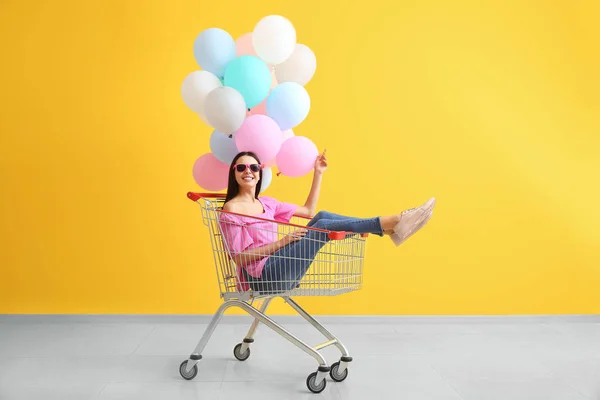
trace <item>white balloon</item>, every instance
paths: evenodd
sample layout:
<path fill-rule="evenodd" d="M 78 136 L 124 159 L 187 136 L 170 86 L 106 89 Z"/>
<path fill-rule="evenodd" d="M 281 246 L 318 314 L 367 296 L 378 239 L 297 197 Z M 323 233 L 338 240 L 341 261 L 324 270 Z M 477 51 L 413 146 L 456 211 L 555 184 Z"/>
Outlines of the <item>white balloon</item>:
<path fill-rule="evenodd" d="M 296 44 L 293 54 L 285 61 L 275 67 L 275 73 L 278 83 L 289 82 L 295 82 L 304 86 L 311 80 L 316 70 L 316 57 L 310 48 L 302 44 Z"/>
<path fill-rule="evenodd" d="M 203 123 L 209 126 L 211 126 L 207 119 L 205 115 L 204 115 L 200 112 L 197 113 L 199 117 Z"/>
<path fill-rule="evenodd" d="M 272 169 L 270 168 L 264 168 L 262 172 L 262 177 L 261 188 L 260 193 L 262 193 L 271 185 L 272 181 Z"/>
<path fill-rule="evenodd" d="M 205 120 L 203 113 L 205 100 L 208 94 L 217 87 L 222 87 L 221 81 L 213 74 L 204 70 L 191 72 L 184 80 L 181 87 L 181 94 L 184 101 L 188 108 L 195 112 L 200 114 L 201 119 Z"/>
<path fill-rule="evenodd" d="M 208 94 L 205 102 L 204 113 L 210 125 L 217 130 L 227 134 L 231 134 L 238 130 L 244 121 L 247 111 L 245 102 L 241 94 L 236 90 L 230 87 L 221 86 L 215 89 Z"/>
<path fill-rule="evenodd" d="M 283 141 L 284 141 L 294 136 L 296 136 L 295 135 L 292 129 L 289 129 L 282 132 L 283 137 Z"/>
<path fill-rule="evenodd" d="M 282 16 L 272 15 L 263 18 L 258 22 L 253 31 L 252 38 L 253 45 L 256 53 L 260 58 L 268 64 L 275 65 L 282 63 L 290 57 L 294 51 L 296 43 L 296 32 L 291 22 Z"/>

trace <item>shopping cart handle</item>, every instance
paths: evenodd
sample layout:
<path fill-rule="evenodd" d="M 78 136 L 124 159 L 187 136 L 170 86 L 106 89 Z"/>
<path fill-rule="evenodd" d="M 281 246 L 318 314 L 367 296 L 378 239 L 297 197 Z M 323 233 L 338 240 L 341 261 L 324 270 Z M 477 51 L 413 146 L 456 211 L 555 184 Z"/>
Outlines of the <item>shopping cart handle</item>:
<path fill-rule="evenodd" d="M 193 201 L 196 201 L 201 198 L 226 198 L 226 194 L 220 193 L 203 193 L 187 192 L 187 197 Z"/>
<path fill-rule="evenodd" d="M 220 193 L 204 193 L 188 192 L 187 195 L 188 198 L 195 202 L 201 198 L 226 198 L 226 194 Z M 327 231 L 330 239 L 335 240 L 340 240 L 344 239 L 348 235 L 354 234 L 352 232 L 336 231 Z M 291 224 L 288 223 L 284 225 L 295 226 L 300 228 L 304 228 L 303 226 Z M 306 219 L 311 219 L 310 217 L 296 215 L 294 216 Z M 239 214 L 227 212 L 228 214 L 237 215 L 243 215 Z M 369 234 L 361 234 L 362 237 L 367 237 Z M 268 221 L 270 220 L 254 217 L 257 219 Z M 309 228 L 315 230 L 320 230 L 322 229 Z M 280 223 L 282 222 L 276 221 L 271 221 L 274 222 Z M 325 230 L 321 230 L 325 232 Z"/>

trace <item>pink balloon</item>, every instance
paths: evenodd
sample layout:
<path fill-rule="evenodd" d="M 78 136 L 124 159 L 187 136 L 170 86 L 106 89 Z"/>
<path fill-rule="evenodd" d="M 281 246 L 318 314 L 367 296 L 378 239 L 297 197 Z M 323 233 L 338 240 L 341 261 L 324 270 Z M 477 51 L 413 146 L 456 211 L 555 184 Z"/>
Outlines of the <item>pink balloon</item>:
<path fill-rule="evenodd" d="M 238 38 L 235 43 L 236 47 L 236 54 L 238 57 L 244 55 L 248 55 L 257 56 L 252 41 L 252 33 L 246 33 Z"/>
<path fill-rule="evenodd" d="M 211 153 L 207 153 L 198 158 L 194 164 L 193 169 L 193 176 L 197 184 L 208 191 L 219 191 L 227 188 L 228 182 L 228 178 L 229 166 L 221 162 Z"/>
<path fill-rule="evenodd" d="M 287 176 L 294 177 L 299 177 L 304 175 L 311 171 L 314 167 L 315 161 L 319 154 L 316 145 L 308 138 L 301 136 L 295 136 L 288 139 L 283 143 L 279 152 L 276 158 L 277 165 L 281 173 Z"/>
<path fill-rule="evenodd" d="M 281 147 L 283 137 L 278 125 L 273 119 L 265 115 L 258 114 L 247 117 L 242 125 L 235 134 L 235 143 L 239 151 L 252 151 L 260 158 L 261 162 L 266 162 L 274 159 Z"/>

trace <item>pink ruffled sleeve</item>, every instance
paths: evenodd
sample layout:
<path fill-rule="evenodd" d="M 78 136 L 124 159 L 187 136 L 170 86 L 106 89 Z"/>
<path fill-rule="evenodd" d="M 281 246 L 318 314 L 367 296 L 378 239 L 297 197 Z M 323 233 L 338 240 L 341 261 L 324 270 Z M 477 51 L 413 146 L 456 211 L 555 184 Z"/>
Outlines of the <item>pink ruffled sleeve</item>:
<path fill-rule="evenodd" d="M 289 223 L 291 219 L 297 211 L 298 207 L 297 205 L 291 203 L 281 202 L 273 198 L 269 197 L 261 197 L 260 199 L 264 205 L 270 207 L 273 211 L 274 219 L 280 222 Z"/>
<path fill-rule="evenodd" d="M 223 237 L 230 253 L 231 257 L 234 257 L 238 254 L 243 252 L 255 243 L 254 241 L 248 232 L 243 223 L 238 217 L 227 214 L 220 214 L 219 218 L 219 222 L 223 233 Z"/>

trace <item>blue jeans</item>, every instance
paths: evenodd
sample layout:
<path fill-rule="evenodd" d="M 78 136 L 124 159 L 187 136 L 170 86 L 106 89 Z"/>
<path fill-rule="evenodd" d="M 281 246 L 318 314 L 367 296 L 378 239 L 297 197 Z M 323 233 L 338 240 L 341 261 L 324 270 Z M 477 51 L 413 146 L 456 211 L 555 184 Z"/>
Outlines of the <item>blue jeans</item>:
<path fill-rule="evenodd" d="M 294 289 L 306 273 L 320 249 L 330 240 L 327 233 L 310 230 L 303 238 L 282 248 L 270 256 L 265 265 L 260 278 L 255 278 L 246 274 L 246 279 L 253 290 L 265 293 L 279 293 Z M 316 214 L 306 226 L 333 231 L 344 231 L 358 233 L 369 233 L 384 236 L 379 217 L 363 219 L 345 216 L 322 211 Z"/>

